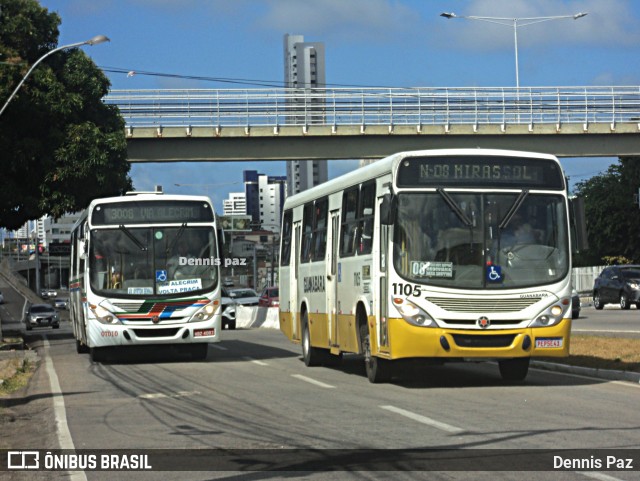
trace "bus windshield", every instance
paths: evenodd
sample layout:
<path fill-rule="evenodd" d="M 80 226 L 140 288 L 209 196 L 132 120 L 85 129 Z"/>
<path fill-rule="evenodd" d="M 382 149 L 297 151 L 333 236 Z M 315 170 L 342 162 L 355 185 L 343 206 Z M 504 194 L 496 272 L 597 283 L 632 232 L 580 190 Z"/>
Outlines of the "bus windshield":
<path fill-rule="evenodd" d="M 443 189 L 432 192 L 399 194 L 394 232 L 394 265 L 397 272 L 409 281 L 437 286 L 467 289 L 507 289 L 551 284 L 564 278 L 568 273 L 570 261 L 565 202 L 561 195 L 532 194 L 527 191 L 508 193 L 451 192 Z"/>
<path fill-rule="evenodd" d="M 95 293 L 107 297 L 123 297 L 134 296 L 138 298 L 165 296 L 176 297 L 211 291 L 218 284 L 216 260 L 215 231 L 210 227 L 189 227 L 185 225 L 177 227 L 130 227 L 120 226 L 116 228 L 94 229 L 90 237 L 89 262 L 91 288 Z"/>

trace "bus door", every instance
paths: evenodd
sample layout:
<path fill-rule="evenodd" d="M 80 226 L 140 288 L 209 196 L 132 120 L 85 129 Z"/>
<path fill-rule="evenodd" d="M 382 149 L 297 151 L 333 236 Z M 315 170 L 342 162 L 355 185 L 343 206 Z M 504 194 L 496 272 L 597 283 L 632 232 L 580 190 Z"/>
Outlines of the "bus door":
<path fill-rule="evenodd" d="M 339 354 L 339 348 L 337 322 L 337 297 L 338 292 L 337 271 L 337 258 L 339 246 L 339 231 L 340 225 L 339 210 L 330 212 L 329 229 L 327 243 L 327 251 L 328 253 L 326 265 L 326 276 L 327 280 L 326 285 L 327 311 L 329 322 L 329 347 L 334 354 Z"/>
<path fill-rule="evenodd" d="M 300 325 L 298 298 L 298 273 L 300 254 L 299 256 L 302 225 L 302 221 L 298 221 L 293 223 L 293 234 L 291 246 L 291 251 L 292 259 L 290 263 L 289 289 L 290 291 L 290 307 L 292 319 L 292 339 L 300 340 L 300 336 L 299 323 Z"/>
<path fill-rule="evenodd" d="M 389 244 L 390 246 L 389 237 L 390 226 L 383 224 L 379 217 L 379 235 L 378 270 L 377 309 L 374 311 L 377 317 L 378 337 L 378 344 L 382 351 L 388 351 L 388 329 L 387 325 L 388 317 L 388 301 L 389 303 L 387 270 L 390 259 Z M 377 213 L 381 211 L 380 206 L 384 197 L 378 197 Z"/>

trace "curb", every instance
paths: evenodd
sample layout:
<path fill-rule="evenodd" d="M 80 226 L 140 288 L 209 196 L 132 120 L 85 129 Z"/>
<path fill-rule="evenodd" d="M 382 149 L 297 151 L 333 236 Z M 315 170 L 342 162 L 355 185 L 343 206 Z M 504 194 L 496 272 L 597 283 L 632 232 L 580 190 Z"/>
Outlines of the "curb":
<path fill-rule="evenodd" d="M 578 375 L 613 381 L 623 381 L 635 383 L 640 383 L 640 373 L 624 371 L 608 370 L 575 366 L 557 363 L 541 361 L 532 361 L 530 366 L 551 371 Z"/>

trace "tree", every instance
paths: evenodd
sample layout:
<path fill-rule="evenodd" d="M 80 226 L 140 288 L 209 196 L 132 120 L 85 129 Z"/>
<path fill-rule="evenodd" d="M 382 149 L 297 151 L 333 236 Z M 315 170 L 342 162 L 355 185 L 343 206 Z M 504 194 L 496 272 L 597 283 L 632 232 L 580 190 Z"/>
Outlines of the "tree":
<path fill-rule="evenodd" d="M 640 217 L 638 213 L 638 204 L 633 200 L 640 186 L 640 158 L 633 157 L 619 158 L 619 163 L 610 166 L 606 173 L 595 176 L 576 185 L 575 194 L 585 199 L 585 211 L 590 249 L 577 258 L 581 265 L 597 264 L 602 263 L 604 257 L 613 257 L 622 256 L 636 262 L 640 262 L 640 243 L 636 241 L 640 238 Z"/>
<path fill-rule="evenodd" d="M 58 217 L 65 213 L 82 210 L 94 198 L 120 194 L 131 188 L 123 121 L 116 107 L 105 105 L 102 101 L 111 84 L 102 72 L 79 48 L 56 52 L 36 67 L 0 118 L 0 225 L 15 230 L 27 221 L 48 214 Z M 0 106 L 4 103 L 32 65 L 43 55 L 57 46 L 61 17 L 40 6 L 36 0 L 0 0 Z"/>

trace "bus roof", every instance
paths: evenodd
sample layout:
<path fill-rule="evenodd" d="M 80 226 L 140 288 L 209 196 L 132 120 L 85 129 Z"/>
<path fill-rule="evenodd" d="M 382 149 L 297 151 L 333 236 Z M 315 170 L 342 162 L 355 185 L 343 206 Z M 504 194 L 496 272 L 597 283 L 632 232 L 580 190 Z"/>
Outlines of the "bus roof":
<path fill-rule="evenodd" d="M 340 176 L 286 199 L 284 209 L 288 209 L 326 195 L 341 191 L 351 186 L 394 172 L 399 162 L 403 159 L 409 157 L 442 156 L 491 156 L 536 158 L 553 160 L 557 162 L 557 158 L 550 154 L 524 151 L 479 148 L 475 149 L 434 149 L 398 152 L 373 163 Z"/>

